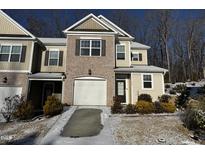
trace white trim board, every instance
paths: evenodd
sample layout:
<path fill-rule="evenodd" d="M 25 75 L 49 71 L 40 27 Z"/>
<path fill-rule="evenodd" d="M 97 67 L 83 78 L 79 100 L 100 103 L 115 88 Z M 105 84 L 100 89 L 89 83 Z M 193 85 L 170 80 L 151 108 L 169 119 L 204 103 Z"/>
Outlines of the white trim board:
<path fill-rule="evenodd" d="M 23 27 L 19 24 L 13 19 L 1 10 L 0 9 L 0 14 L 2 14 L 5 18 L 9 19 L 7 20 L 9 21 L 14 25 L 20 30 L 24 33 L 29 36 L 31 36 L 31 38 L 35 39 L 36 37 Z"/>
<path fill-rule="evenodd" d="M 106 25 L 107 28 L 105 29 L 110 29 L 114 32 L 117 33 L 117 31 L 105 23 L 93 14 L 91 14 L 93 13 L 89 14 L 83 18 L 72 25 L 63 31 L 64 33 L 68 33 L 69 30 L 75 27 L 81 23 L 89 18 L 92 18 L 96 20 L 96 22 L 97 22 L 102 25 L 104 25 L 104 28 Z"/>
<path fill-rule="evenodd" d="M 63 79 L 48 79 L 34 78 L 29 78 L 30 81 L 35 80 L 42 81 L 40 80 L 45 81 L 63 81 Z"/>
<path fill-rule="evenodd" d="M 30 70 L 0 70 L 0 72 L 4 72 L 13 73 L 30 73 Z"/>
<path fill-rule="evenodd" d="M 154 90 L 154 82 L 153 73 L 141 73 L 141 83 L 142 85 L 141 86 L 142 90 L 149 90 L 147 91 L 151 90 Z M 144 88 L 144 84 L 143 75 L 151 75 L 151 80 L 152 88 Z"/>
<path fill-rule="evenodd" d="M 114 27 L 120 32 L 120 34 L 123 34 L 124 37 L 124 34 L 133 39 L 134 39 L 134 37 L 132 37 L 132 36 L 123 30 L 115 24 L 102 15 L 99 15 L 98 18 L 101 18 L 104 19 L 107 22 Z M 124 34 L 123 34 L 124 33 Z"/>

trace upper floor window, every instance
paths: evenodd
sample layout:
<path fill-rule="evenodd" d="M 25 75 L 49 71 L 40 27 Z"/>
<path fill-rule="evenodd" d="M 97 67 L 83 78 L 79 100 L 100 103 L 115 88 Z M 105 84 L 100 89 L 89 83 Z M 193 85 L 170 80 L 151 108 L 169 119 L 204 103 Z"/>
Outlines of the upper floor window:
<path fill-rule="evenodd" d="M 143 77 L 143 89 L 152 89 L 153 87 L 152 88 L 153 84 L 153 79 L 152 74 L 144 74 L 142 75 Z"/>
<path fill-rule="evenodd" d="M 20 45 L 1 45 L 0 50 L 0 61 L 15 62 L 20 62 L 21 54 L 22 50 L 22 46 Z"/>
<path fill-rule="evenodd" d="M 117 60 L 124 60 L 125 58 L 125 45 L 118 44 L 116 47 L 116 55 L 117 53 L 116 57 L 117 55 Z"/>
<path fill-rule="evenodd" d="M 49 53 L 49 57 L 48 62 L 49 60 L 49 66 L 58 66 L 59 60 L 59 51 L 57 50 L 50 50 Z"/>
<path fill-rule="evenodd" d="M 137 52 L 132 52 L 131 55 L 131 60 L 134 61 L 142 61 L 142 54 Z"/>
<path fill-rule="evenodd" d="M 101 51 L 102 45 L 101 40 L 80 40 L 80 55 L 83 56 L 101 56 Z"/>

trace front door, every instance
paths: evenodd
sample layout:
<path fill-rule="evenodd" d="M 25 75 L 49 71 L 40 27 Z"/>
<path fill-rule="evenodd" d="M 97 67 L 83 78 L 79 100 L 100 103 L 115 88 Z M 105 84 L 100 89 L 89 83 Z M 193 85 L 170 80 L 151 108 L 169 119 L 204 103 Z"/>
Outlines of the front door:
<path fill-rule="evenodd" d="M 122 101 L 124 104 L 126 101 L 126 93 L 125 88 L 126 90 L 126 84 L 125 80 L 116 80 L 116 94 Z"/>
<path fill-rule="evenodd" d="M 54 84 L 52 83 L 44 83 L 43 92 L 43 96 L 42 103 L 44 106 L 46 99 L 47 101 L 47 97 L 49 96 L 53 96 L 52 95 L 54 91 Z"/>

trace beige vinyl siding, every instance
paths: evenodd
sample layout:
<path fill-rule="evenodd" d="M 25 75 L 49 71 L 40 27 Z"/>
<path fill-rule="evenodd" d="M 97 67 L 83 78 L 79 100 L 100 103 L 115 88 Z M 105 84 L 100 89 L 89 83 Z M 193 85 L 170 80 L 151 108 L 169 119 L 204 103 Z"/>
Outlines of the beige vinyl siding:
<path fill-rule="evenodd" d="M 163 93 L 164 95 L 164 83 L 163 74 L 161 73 L 151 73 L 149 74 L 153 74 L 153 85 L 152 89 L 148 89 L 146 90 L 142 89 L 143 84 L 142 75 L 144 73 L 131 73 L 132 86 L 131 91 L 132 89 L 132 102 L 134 105 L 137 101 L 139 95 L 143 93 L 150 94 L 152 97 L 153 101 L 156 101 L 158 98 L 159 95 L 160 97 Z"/>
<path fill-rule="evenodd" d="M 130 42 L 128 41 L 119 41 L 119 44 L 125 45 L 125 59 L 123 60 L 117 60 L 117 54 L 116 57 L 116 66 L 119 67 L 129 67 L 130 65 Z M 115 53 L 117 53 L 116 50 Z"/>
<path fill-rule="evenodd" d="M 1 62 L 0 60 L 0 70 L 29 70 L 30 61 L 32 50 L 32 41 L 16 40 L 0 40 L 0 45 L 5 44 L 12 44 L 10 45 L 21 44 L 23 46 L 27 46 L 26 51 L 26 53 L 25 62 Z"/>
<path fill-rule="evenodd" d="M 24 35 L 26 34 L 15 25 L 12 23 L 7 19 L 0 13 L 0 26 L 1 24 L 0 29 L 0 34 L 15 34 L 20 35 Z"/>
<path fill-rule="evenodd" d="M 88 29 L 101 30 L 106 30 L 103 26 L 98 23 L 91 18 L 92 19 L 89 19 L 84 22 L 74 29 L 77 30 L 84 30 Z"/>
<path fill-rule="evenodd" d="M 63 51 L 63 65 L 61 66 L 47 66 L 43 65 L 45 64 L 45 55 L 46 51 L 44 51 L 42 52 L 41 67 L 40 71 L 43 72 L 65 72 L 66 62 L 66 52 L 67 54 L 66 50 L 66 46 L 46 46 L 47 51 L 48 50 L 53 49 L 59 49 L 59 51 Z"/>
<path fill-rule="evenodd" d="M 142 61 L 131 61 L 131 64 L 134 65 L 148 65 L 147 56 L 147 50 L 139 49 L 131 49 L 131 53 L 132 51 L 137 52 L 142 54 Z"/>

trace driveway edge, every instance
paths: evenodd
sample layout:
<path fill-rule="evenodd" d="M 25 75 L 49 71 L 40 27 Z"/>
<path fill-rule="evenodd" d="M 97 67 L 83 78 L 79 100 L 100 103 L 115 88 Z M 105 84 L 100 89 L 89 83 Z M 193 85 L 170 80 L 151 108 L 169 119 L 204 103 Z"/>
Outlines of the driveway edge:
<path fill-rule="evenodd" d="M 64 127 L 74 112 L 77 108 L 77 106 L 71 106 L 68 111 L 64 112 L 61 116 L 51 128 L 48 132 L 40 142 L 39 144 L 41 145 L 45 145 L 52 144 L 55 140 L 55 139 L 59 137 Z"/>

